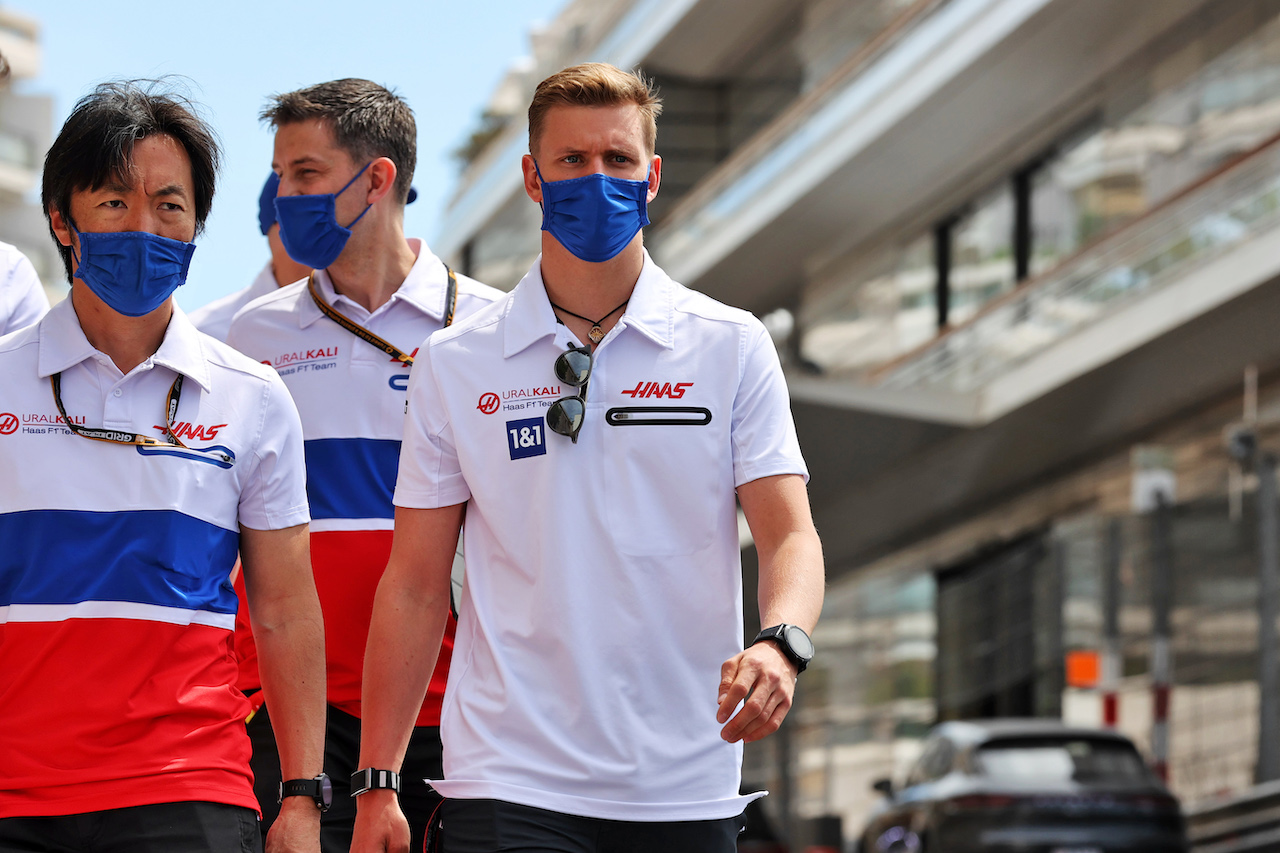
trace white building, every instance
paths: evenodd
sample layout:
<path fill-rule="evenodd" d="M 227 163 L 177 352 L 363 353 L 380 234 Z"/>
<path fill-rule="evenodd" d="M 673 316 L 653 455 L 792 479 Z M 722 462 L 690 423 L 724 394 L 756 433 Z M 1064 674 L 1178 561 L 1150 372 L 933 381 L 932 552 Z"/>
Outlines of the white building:
<path fill-rule="evenodd" d="M 840 814 L 850 837 L 875 799 L 867 783 L 903 767 L 923 730 L 937 718 L 1038 714 L 1101 721 L 1097 692 L 1066 684 L 1066 655 L 1103 647 L 1102 566 L 1120 566 L 1121 727 L 1150 749 L 1151 523 L 1131 509 L 1132 446 L 1157 443 L 1174 462 L 1172 786 L 1189 803 L 1250 785 L 1257 752 L 1255 483 L 1227 455 L 1223 430 L 1241 417 L 1246 367 L 1262 377 L 1253 407 L 1264 447 L 1280 447 L 1280 1 L 1252 0 L 572 0 L 495 94 L 434 248 L 465 271 L 497 286 L 512 286 L 538 251 L 539 210 L 521 192 L 519 156 L 527 150 L 524 111 L 535 82 L 567 63 L 601 59 L 655 76 L 666 102 L 657 137 L 665 178 L 645 243 L 675 279 L 770 319 L 787 361 L 798 431 L 814 474 L 810 489 L 831 583 L 814 666 L 802 679 L 796 711 L 783 732 L 748 754 L 748 780 L 775 790 L 765 805 L 797 817 Z"/>
<path fill-rule="evenodd" d="M 35 20 L 0 6 L 0 50 L 11 66 L 10 80 L 0 85 L 0 240 L 17 246 L 32 262 L 51 299 L 60 299 L 67 291 L 64 273 L 39 205 L 27 203 L 26 198 L 33 190 L 38 195 L 43 158 L 52 140 L 53 111 L 51 98 L 20 95 L 14 92 L 14 83 L 35 78 L 40 69 L 39 25 Z"/>

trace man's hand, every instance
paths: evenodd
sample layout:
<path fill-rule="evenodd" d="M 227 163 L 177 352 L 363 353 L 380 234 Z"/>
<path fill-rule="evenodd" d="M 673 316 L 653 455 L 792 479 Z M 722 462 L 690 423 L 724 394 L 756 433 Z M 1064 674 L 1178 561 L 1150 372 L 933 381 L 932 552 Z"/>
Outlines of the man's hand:
<path fill-rule="evenodd" d="M 406 819 L 398 804 L 398 799 L 394 791 L 379 789 L 362 794 L 357 800 L 357 814 L 351 853 L 408 853 L 410 845 L 410 830 Z"/>
<path fill-rule="evenodd" d="M 721 735 L 727 742 L 751 742 L 759 740 L 777 731 L 791 706 L 798 670 L 773 642 L 761 642 L 750 647 L 724 663 L 719 691 L 717 721 L 724 724 Z M 736 715 L 730 716 L 739 703 L 744 703 Z"/>
<path fill-rule="evenodd" d="M 320 811 L 310 797 L 295 796 L 286 798 L 282 801 L 279 815 L 269 831 L 265 845 L 265 853 L 319 853 Z"/>

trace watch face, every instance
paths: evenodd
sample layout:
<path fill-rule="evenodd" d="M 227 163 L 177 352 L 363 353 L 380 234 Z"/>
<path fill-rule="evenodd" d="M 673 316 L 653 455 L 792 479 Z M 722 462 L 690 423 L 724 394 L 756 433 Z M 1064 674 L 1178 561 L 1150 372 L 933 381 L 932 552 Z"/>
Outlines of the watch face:
<path fill-rule="evenodd" d="M 333 798 L 331 781 L 327 774 L 322 774 L 319 778 L 320 797 L 326 809 L 332 805 Z"/>
<path fill-rule="evenodd" d="M 804 631 L 796 626 L 788 626 L 785 630 L 785 640 L 795 654 L 803 660 L 807 662 L 813 657 L 814 649 L 812 642 Z"/>

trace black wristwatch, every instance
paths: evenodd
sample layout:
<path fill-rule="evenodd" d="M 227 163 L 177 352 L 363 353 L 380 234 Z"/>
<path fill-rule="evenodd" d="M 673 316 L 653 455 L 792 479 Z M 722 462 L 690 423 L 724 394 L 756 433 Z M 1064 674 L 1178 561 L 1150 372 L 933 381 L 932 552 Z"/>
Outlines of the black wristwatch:
<path fill-rule="evenodd" d="M 356 797 L 371 790 L 380 789 L 390 789 L 399 794 L 401 790 L 400 775 L 394 771 L 371 768 L 364 768 L 353 774 L 350 779 L 351 797 Z"/>
<path fill-rule="evenodd" d="M 810 638 L 804 630 L 797 626 L 784 623 L 762 630 L 753 641 L 751 645 L 766 641 L 773 641 L 790 661 L 797 666 L 798 672 L 803 672 L 814 656 L 814 647 Z"/>
<path fill-rule="evenodd" d="M 311 779 L 298 779 L 282 781 L 279 787 L 278 802 L 282 803 L 284 798 L 294 796 L 307 796 L 313 799 L 317 807 L 322 813 L 328 811 L 332 804 L 332 787 L 330 779 L 325 772 Z"/>

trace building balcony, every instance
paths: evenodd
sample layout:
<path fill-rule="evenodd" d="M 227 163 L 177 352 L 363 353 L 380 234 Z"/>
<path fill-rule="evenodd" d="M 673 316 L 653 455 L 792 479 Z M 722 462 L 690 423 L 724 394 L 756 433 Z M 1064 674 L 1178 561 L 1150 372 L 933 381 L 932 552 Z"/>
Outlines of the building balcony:
<path fill-rule="evenodd" d="M 792 379 L 793 394 L 802 399 L 972 427 L 988 423 L 1093 371 L 1097 371 L 1280 276 L 1280 254 L 1274 250 L 1280 235 L 1280 138 L 1275 138 L 1223 167 L 990 304 L 966 322 L 946 330 L 919 348 L 854 378 L 816 377 L 797 371 Z M 855 321 L 826 328 L 820 345 L 835 349 L 855 345 L 868 334 Z"/>
<path fill-rule="evenodd" d="M 1224 165 L 1127 224 L 1108 233 L 919 348 L 859 375 L 816 375 L 793 366 L 788 375 L 802 446 L 825 464 L 811 484 L 815 510 L 832 561 L 862 559 L 895 540 L 954 514 L 974 512 L 1054 471 L 1066 470 L 1101 451 L 1137 441 L 1154 426 L 1243 386 L 1244 370 L 1252 364 L 1265 374 L 1280 367 L 1280 341 L 1274 322 L 1280 307 L 1280 140 L 1279 136 Z"/>

